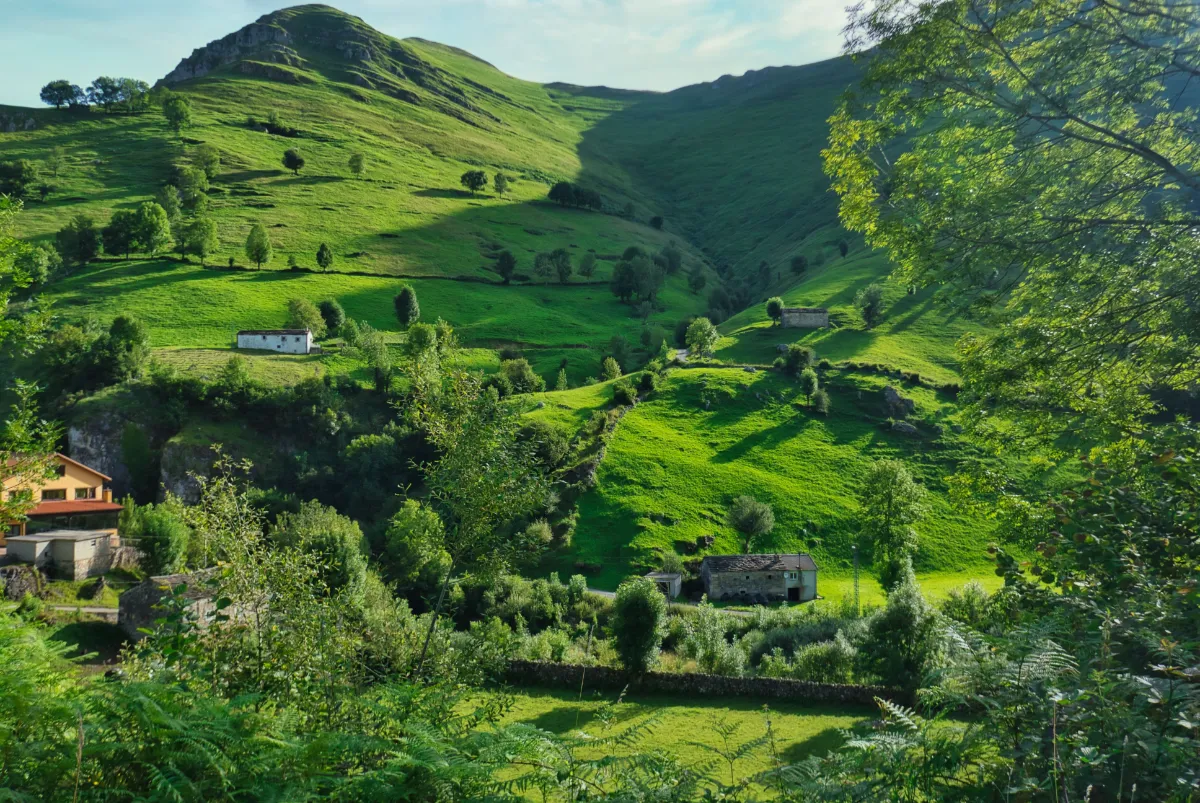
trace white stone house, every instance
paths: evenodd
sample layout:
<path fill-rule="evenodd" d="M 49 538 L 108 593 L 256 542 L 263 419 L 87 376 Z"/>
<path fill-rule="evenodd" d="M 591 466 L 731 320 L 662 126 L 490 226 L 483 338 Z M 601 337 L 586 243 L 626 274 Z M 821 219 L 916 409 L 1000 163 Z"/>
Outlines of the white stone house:
<path fill-rule="evenodd" d="M 277 353 L 298 354 L 309 354 L 315 351 L 311 329 L 283 329 L 281 330 L 245 330 L 237 332 L 237 348 L 272 351 Z"/>
<path fill-rule="evenodd" d="M 765 554 L 706 556 L 702 560 L 700 572 L 709 599 L 718 600 L 773 601 L 806 602 L 817 598 L 817 576 L 818 568 L 810 555 L 805 553 Z"/>

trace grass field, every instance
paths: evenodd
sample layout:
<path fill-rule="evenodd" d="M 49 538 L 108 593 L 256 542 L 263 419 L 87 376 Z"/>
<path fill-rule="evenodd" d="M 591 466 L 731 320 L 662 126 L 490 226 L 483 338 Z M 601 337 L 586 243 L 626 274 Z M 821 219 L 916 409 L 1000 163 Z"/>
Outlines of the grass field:
<path fill-rule="evenodd" d="M 668 752 L 689 765 L 708 764 L 718 757 L 702 746 L 721 747 L 720 737 L 712 729 L 715 722 L 738 727 L 732 741 L 737 746 L 764 735 L 768 715 L 782 762 L 791 763 L 835 749 L 843 741 L 839 732 L 878 716 L 877 709 L 799 704 L 771 700 L 765 711 L 763 702 L 737 698 L 709 698 L 627 695 L 608 729 L 594 718 L 598 709 L 614 700 L 586 691 L 581 702 L 578 693 L 536 689 L 515 689 L 515 704 L 505 718 L 504 723 L 526 723 L 562 736 L 580 730 L 599 736 L 619 732 L 633 724 L 650 719 L 654 720 L 643 746 Z M 758 750 L 735 764 L 734 775 L 740 780 L 772 767 L 773 759 L 767 750 Z M 730 781 L 728 764 L 722 762 L 712 770 L 724 784 Z"/>

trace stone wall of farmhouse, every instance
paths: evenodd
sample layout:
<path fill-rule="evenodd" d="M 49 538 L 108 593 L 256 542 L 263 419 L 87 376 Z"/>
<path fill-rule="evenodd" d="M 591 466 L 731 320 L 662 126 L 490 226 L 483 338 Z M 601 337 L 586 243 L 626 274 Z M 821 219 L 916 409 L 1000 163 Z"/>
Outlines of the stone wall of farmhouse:
<path fill-rule="evenodd" d="M 611 667 L 585 667 L 580 665 L 514 660 L 509 663 L 504 679 L 510 684 L 579 690 L 582 680 L 584 690 L 604 690 L 618 692 L 627 687 L 631 692 L 678 695 L 683 694 L 698 697 L 744 697 L 802 702 L 848 704 L 873 706 L 877 697 L 905 705 L 913 705 L 912 695 L 902 690 L 883 687 L 816 683 L 787 679 L 650 672 L 636 675 Z"/>
<path fill-rule="evenodd" d="M 783 570 L 774 570 L 770 572 L 706 572 L 706 592 L 711 600 L 720 600 L 747 597 L 763 596 L 771 600 L 785 599 L 787 593 Z"/>
<path fill-rule="evenodd" d="M 782 315 L 782 325 L 787 328 L 827 328 L 829 324 L 829 313 L 826 309 L 800 311 L 793 309 L 784 309 Z"/>

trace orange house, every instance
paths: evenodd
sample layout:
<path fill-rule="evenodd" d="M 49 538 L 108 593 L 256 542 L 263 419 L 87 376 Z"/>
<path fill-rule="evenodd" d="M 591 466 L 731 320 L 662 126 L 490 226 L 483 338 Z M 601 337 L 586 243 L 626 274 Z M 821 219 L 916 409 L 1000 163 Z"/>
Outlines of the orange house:
<path fill-rule="evenodd" d="M 117 532 L 117 517 L 123 506 L 113 502 L 111 489 L 105 486 L 111 478 L 64 455 L 55 453 L 56 476 L 32 486 L 15 477 L 5 478 L 0 488 L 6 499 L 12 500 L 24 496 L 31 497 L 36 504 L 26 515 L 26 521 L 11 522 L 0 531 L 0 545 L 4 544 L 7 537 L 20 536 L 53 530 L 73 530 L 106 531 L 115 536 Z"/>

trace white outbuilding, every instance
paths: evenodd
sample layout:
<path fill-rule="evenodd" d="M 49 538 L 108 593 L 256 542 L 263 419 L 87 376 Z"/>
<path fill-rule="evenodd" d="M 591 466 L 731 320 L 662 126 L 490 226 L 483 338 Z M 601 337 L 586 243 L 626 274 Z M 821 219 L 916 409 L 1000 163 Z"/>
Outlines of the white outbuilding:
<path fill-rule="evenodd" d="M 279 353 L 298 354 L 311 354 L 314 350 L 312 332 L 308 329 L 284 329 L 280 330 L 245 330 L 237 332 L 237 349 L 267 350 Z"/>

